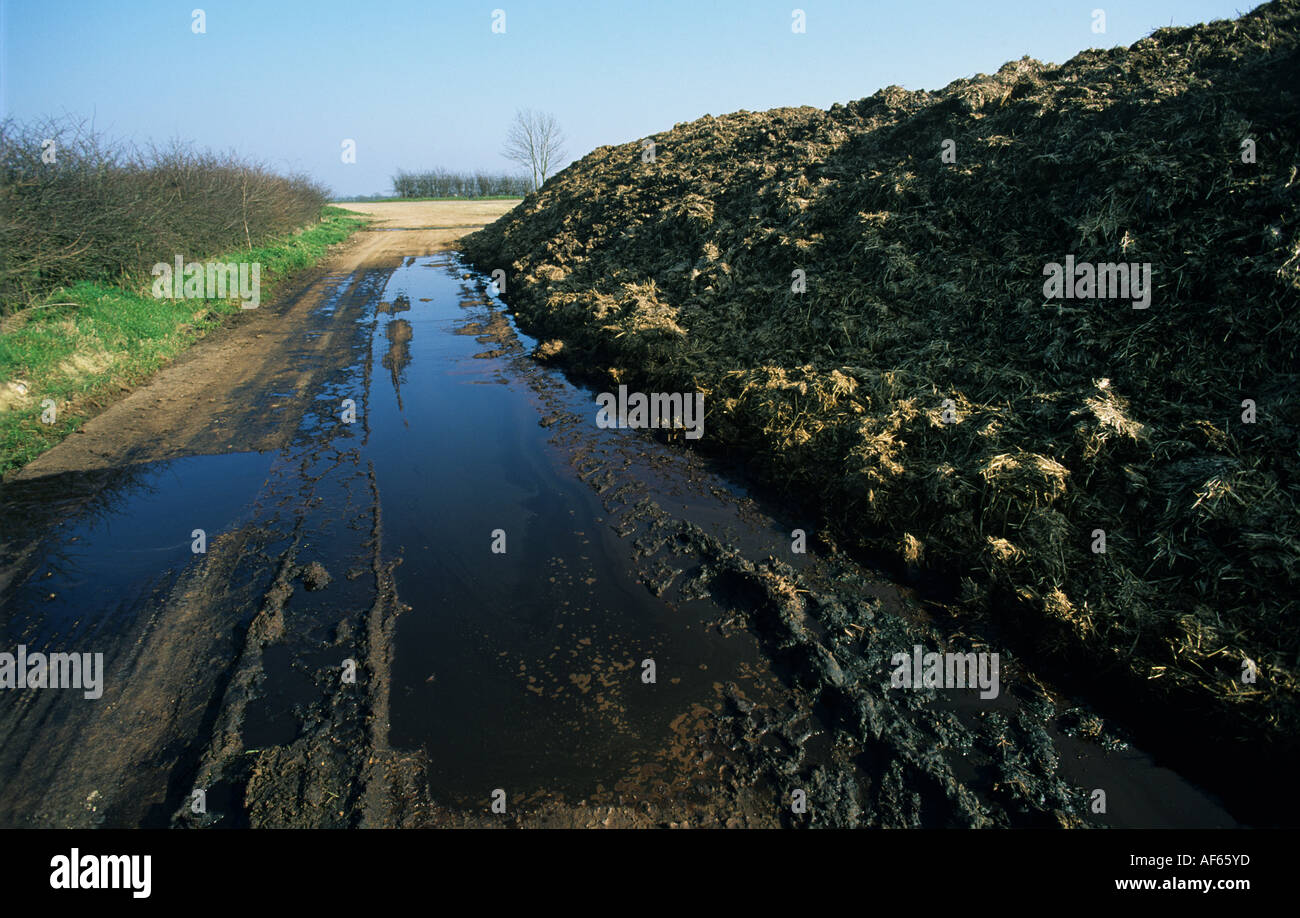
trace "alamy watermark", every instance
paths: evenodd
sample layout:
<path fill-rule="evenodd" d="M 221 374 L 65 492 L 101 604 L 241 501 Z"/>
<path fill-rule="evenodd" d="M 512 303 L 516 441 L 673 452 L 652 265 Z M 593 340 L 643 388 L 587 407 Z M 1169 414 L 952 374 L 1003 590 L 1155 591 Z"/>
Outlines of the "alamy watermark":
<path fill-rule="evenodd" d="M 597 426 L 603 429 L 612 427 L 641 429 L 653 428 L 685 429 L 685 438 L 694 440 L 702 437 L 704 421 L 704 394 L 700 392 L 690 393 L 629 393 L 626 385 L 620 385 L 617 395 L 607 392 L 598 395 L 596 401 L 601 405 L 596 415 Z"/>
<path fill-rule="evenodd" d="M 1064 265 L 1051 261 L 1044 266 L 1043 273 L 1047 278 L 1043 286 L 1043 295 L 1049 299 L 1131 299 L 1133 309 L 1147 309 L 1151 302 L 1151 263 L 1103 263 L 1077 262 L 1071 253 L 1065 256 Z"/>
<path fill-rule="evenodd" d="M 240 298 L 242 309 L 256 309 L 260 302 L 260 263 L 209 263 L 185 262 L 181 255 L 176 255 L 174 265 L 161 262 L 155 264 L 150 272 L 155 278 L 152 289 L 154 298 L 193 299 L 221 299 Z"/>
<path fill-rule="evenodd" d="M 993 699 L 999 695 L 999 655 L 995 653 L 924 652 L 920 645 L 914 645 L 911 655 L 904 651 L 894 654 L 890 661 L 894 668 L 891 678 L 891 688 L 979 688 L 981 699 Z"/>
<path fill-rule="evenodd" d="M 56 855 L 50 861 L 51 868 L 50 885 L 53 889 L 118 889 L 131 890 L 133 898 L 148 898 L 151 893 L 151 855 L 105 855 L 81 854 L 80 849 L 73 847 L 68 855 Z"/>
<path fill-rule="evenodd" d="M 99 699 L 103 693 L 103 653 L 36 653 L 28 654 L 26 646 L 19 644 L 16 653 L 0 652 L 0 689 L 61 688 L 82 689 L 86 699 Z"/>

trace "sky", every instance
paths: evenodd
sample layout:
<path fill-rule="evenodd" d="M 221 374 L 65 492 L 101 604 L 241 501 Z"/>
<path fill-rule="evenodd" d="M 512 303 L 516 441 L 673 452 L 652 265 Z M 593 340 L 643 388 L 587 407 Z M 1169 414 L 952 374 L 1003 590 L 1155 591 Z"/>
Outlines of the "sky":
<path fill-rule="evenodd" d="M 388 193 L 396 169 L 519 171 L 500 155 L 510 120 L 521 107 L 554 113 L 566 133 L 566 163 L 601 145 L 630 142 L 707 114 L 852 101 L 890 85 L 932 90 L 1025 56 L 1060 64 L 1083 49 L 1131 44 L 1160 27 L 1235 17 L 1259 5 L 1249 0 L 1137 0 L 1133 2 L 1033 0 L 911 0 L 901 3 L 808 0 L 712 2 L 708 0 L 407 2 L 377 0 L 217 2 L 0 0 L 0 116 L 26 121 L 53 115 L 87 120 L 108 137 L 142 145 L 179 139 L 219 152 L 231 151 L 281 170 L 307 173 L 341 196 Z M 355 141 L 355 162 L 343 162 L 343 141 Z M 1105 33 L 1094 32 L 1096 9 L 1105 11 Z M 194 33 L 194 10 L 202 9 L 205 32 Z M 794 32 L 796 8 L 804 13 L 805 32 Z"/>

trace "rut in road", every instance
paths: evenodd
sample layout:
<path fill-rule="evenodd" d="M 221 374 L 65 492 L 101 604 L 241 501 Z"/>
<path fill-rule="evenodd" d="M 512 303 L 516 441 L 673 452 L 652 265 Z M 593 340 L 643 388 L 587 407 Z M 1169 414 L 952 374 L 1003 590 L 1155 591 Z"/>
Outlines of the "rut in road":
<path fill-rule="evenodd" d="M 56 692 L 7 694 L 0 715 L 0 822 L 6 825 L 380 826 L 469 825 L 1233 825 L 1213 801 L 1124 743 L 1115 731 L 1002 655 L 1000 695 L 889 689 L 890 657 L 913 648 L 986 652 L 975 639 L 930 618 L 935 610 L 823 544 L 792 554 L 790 531 L 796 527 L 694 454 L 640 431 L 597 429 L 594 395 L 526 356 L 534 342 L 517 332 L 485 281 L 449 254 L 421 255 L 316 277 L 291 308 L 307 316 L 277 373 L 300 373 L 303 388 L 244 391 L 279 439 L 259 452 L 226 451 L 13 481 L 1 499 L 6 523 L 43 506 L 63 508 L 6 557 L 10 575 L 1 597 L 7 645 L 103 648 L 110 676 L 97 706 Z M 189 551 L 196 520 L 207 524 L 207 553 Z M 1107 788 L 1108 814 L 1091 813 L 1090 792 Z M 310 344 L 328 333 L 332 361 Z M 489 808 L 498 789 L 507 802 L 505 815 Z"/>

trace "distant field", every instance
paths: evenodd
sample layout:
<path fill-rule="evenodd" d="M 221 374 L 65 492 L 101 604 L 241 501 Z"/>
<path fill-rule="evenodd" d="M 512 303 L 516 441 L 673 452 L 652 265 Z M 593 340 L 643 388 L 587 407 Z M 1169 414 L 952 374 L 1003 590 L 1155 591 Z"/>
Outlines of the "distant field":
<path fill-rule="evenodd" d="M 487 198 L 469 199 L 461 198 L 438 200 L 399 199 L 387 201 L 340 202 L 337 207 L 355 213 L 364 214 L 372 218 L 372 227 L 378 229 L 462 229 L 480 227 L 511 211 L 519 199 L 503 198 Z M 463 233 L 459 232 L 445 238 L 440 237 L 440 242 L 448 243 Z"/>
<path fill-rule="evenodd" d="M 378 197 L 374 198 L 346 199 L 330 202 L 340 206 L 350 203 L 360 204 L 367 203 L 416 202 L 440 202 L 522 200 L 522 196 L 512 195 L 489 195 L 472 197 L 460 196 L 432 197 Z"/>

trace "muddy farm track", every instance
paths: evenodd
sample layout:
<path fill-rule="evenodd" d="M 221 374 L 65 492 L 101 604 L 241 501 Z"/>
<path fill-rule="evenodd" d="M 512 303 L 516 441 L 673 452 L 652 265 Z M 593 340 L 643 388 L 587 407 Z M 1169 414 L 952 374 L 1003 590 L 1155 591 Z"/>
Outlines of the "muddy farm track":
<path fill-rule="evenodd" d="M 4 483 L 0 501 L 0 617 L 7 649 L 103 654 L 102 696 L 90 700 L 78 691 L 6 692 L 0 699 L 0 826 L 1236 826 L 1237 820 L 1214 798 L 1134 746 L 1122 732 L 1002 652 L 995 693 L 890 688 L 891 659 L 898 652 L 987 652 L 938 606 L 862 567 L 810 533 L 807 553 L 792 552 L 792 520 L 672 438 L 595 425 L 595 393 L 528 356 L 537 343 L 518 330 L 488 281 L 449 250 L 455 239 L 506 211 L 512 203 L 366 205 L 378 221 L 285 295 L 219 332 Z M 1107 788 L 1106 814 L 1092 812 L 1091 792 Z"/>

